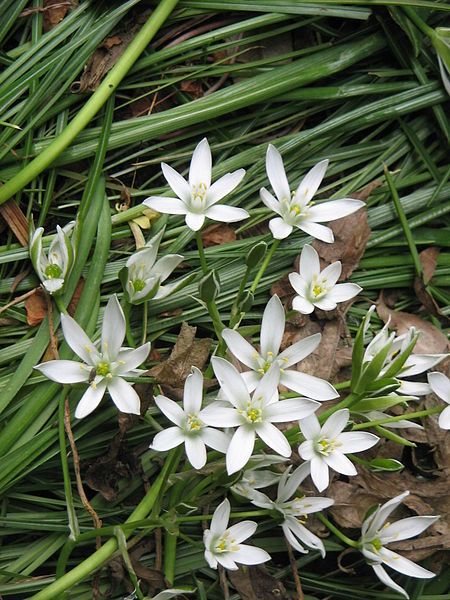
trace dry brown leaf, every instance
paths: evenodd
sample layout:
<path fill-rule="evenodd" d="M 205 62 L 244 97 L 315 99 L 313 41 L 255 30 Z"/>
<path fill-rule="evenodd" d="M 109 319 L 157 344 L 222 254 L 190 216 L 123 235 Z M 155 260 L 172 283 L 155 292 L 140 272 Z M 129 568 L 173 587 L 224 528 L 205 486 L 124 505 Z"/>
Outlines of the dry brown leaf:
<path fill-rule="evenodd" d="M 203 86 L 201 80 L 185 80 L 181 82 L 180 87 L 181 91 L 185 92 L 192 97 L 196 99 L 203 97 L 204 93 Z"/>
<path fill-rule="evenodd" d="M 316 240 L 312 244 L 318 253 L 322 263 L 322 267 L 338 260 L 342 262 L 342 271 L 339 281 L 346 280 L 358 265 L 360 260 L 364 253 L 366 245 L 371 233 L 367 218 L 367 209 L 361 209 L 348 216 L 331 222 L 330 226 L 333 231 L 335 239 L 334 244 L 329 244 Z"/>
<path fill-rule="evenodd" d="M 66 15 L 68 11 L 75 3 L 71 0 L 44 0 L 43 20 L 44 30 L 48 31 L 52 29 L 62 21 Z"/>
<path fill-rule="evenodd" d="M 180 333 L 176 342 L 168 359 L 162 363 L 149 370 L 148 374 L 154 377 L 159 383 L 166 384 L 174 388 L 182 388 L 187 377 L 190 373 L 193 365 L 202 370 L 208 358 L 212 344 L 212 340 L 208 338 L 195 339 L 196 327 L 191 326 L 186 323 L 182 323 Z"/>
<path fill-rule="evenodd" d="M 437 265 L 437 260 L 440 252 L 439 248 L 435 247 L 430 247 L 420 252 L 419 257 L 422 266 L 423 272 L 423 280 L 426 285 L 429 282 L 433 276 Z"/>
<path fill-rule="evenodd" d="M 375 189 L 382 185 L 383 181 L 379 179 L 376 179 L 365 186 L 356 192 L 351 194 L 348 196 L 355 199 L 359 199 L 364 201 L 367 200 Z"/>
<path fill-rule="evenodd" d="M 77 284 L 74 292 L 67 308 L 68 313 L 73 317 L 74 315 L 79 301 L 84 288 L 85 281 L 83 277 L 80 277 Z"/>
<path fill-rule="evenodd" d="M 420 354 L 436 354 L 448 352 L 449 344 L 447 337 L 438 329 L 435 326 L 416 315 L 400 311 L 396 311 L 389 308 L 384 301 L 383 294 L 380 294 L 377 304 L 377 312 L 380 318 L 386 323 L 390 320 L 390 327 L 396 330 L 399 335 L 407 333 L 412 326 L 421 333 L 413 352 Z"/>
<path fill-rule="evenodd" d="M 14 234 L 19 242 L 23 247 L 28 246 L 29 234 L 29 228 L 27 219 L 21 209 L 15 201 L 11 199 L 0 206 L 0 214 L 3 218 L 5 222 Z"/>
<path fill-rule="evenodd" d="M 44 319 L 47 315 L 47 305 L 46 301 L 45 294 L 41 288 L 37 288 L 32 295 L 29 296 L 25 301 L 25 309 L 27 318 L 27 322 L 30 326 L 34 326 L 40 324 Z"/>
<path fill-rule="evenodd" d="M 271 576 L 264 567 L 256 566 L 251 566 L 232 571 L 227 572 L 229 580 L 240 596 L 241 600 L 282 600 L 290 597 L 281 581 Z"/>
<path fill-rule="evenodd" d="M 218 245 L 231 242 L 236 240 L 236 234 L 234 229 L 228 225 L 219 223 L 221 224 L 214 224 L 208 227 L 203 231 L 201 235 L 204 246 L 209 247 L 209 246 Z"/>

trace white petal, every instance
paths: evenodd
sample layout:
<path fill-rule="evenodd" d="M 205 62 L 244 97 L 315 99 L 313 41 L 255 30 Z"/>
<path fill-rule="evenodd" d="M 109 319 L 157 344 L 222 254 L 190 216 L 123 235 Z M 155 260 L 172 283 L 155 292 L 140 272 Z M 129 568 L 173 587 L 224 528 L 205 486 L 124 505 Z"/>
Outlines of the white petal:
<path fill-rule="evenodd" d="M 191 192 L 190 187 L 185 178 L 174 169 L 165 163 L 161 163 L 162 172 L 169 185 L 177 196 L 179 198 L 185 203 L 190 200 Z"/>
<path fill-rule="evenodd" d="M 229 553 L 224 553 L 216 554 L 217 561 L 225 568 L 229 570 L 238 570 L 238 567 L 234 561 L 234 551 L 233 553 L 227 552 Z"/>
<path fill-rule="evenodd" d="M 208 427 L 204 427 L 201 432 L 201 437 L 204 443 L 211 448 L 220 452 L 226 453 L 230 442 L 230 438 L 222 431 Z"/>
<path fill-rule="evenodd" d="M 282 423 L 302 419 L 314 413 L 320 405 L 319 403 L 311 400 L 291 398 L 292 399 L 283 400 L 273 403 L 265 409 L 264 413 L 271 422 L 275 422 Z"/>
<path fill-rule="evenodd" d="M 290 235 L 293 230 L 293 226 L 289 225 L 280 217 L 273 218 L 269 222 L 269 228 L 272 234 L 275 239 L 284 239 Z"/>
<path fill-rule="evenodd" d="M 270 555 L 263 549 L 247 545 L 241 545 L 240 549 L 232 554 L 234 560 L 240 564 L 251 565 L 260 564 L 267 561 L 271 559 Z"/>
<path fill-rule="evenodd" d="M 395 570 L 411 577 L 424 578 L 430 578 L 435 576 L 436 574 L 418 565 L 406 558 L 384 547 L 379 550 L 379 555 L 383 562 Z"/>
<path fill-rule="evenodd" d="M 53 360 L 36 365 L 34 368 L 38 370 L 51 380 L 59 383 L 70 384 L 89 381 L 90 372 L 90 366 L 75 361 L 65 360 Z"/>
<path fill-rule="evenodd" d="M 314 310 L 314 305 L 305 298 L 304 298 L 300 296 L 295 296 L 292 302 L 293 309 L 303 314 L 309 314 L 313 312 Z"/>
<path fill-rule="evenodd" d="M 342 270 L 342 265 L 340 261 L 337 261 L 330 264 L 322 271 L 320 276 L 320 280 L 326 282 L 328 286 L 334 286 L 338 280 L 341 274 Z"/>
<path fill-rule="evenodd" d="M 295 365 L 308 356 L 315 350 L 320 343 L 322 335 L 318 333 L 307 337 L 293 344 L 284 350 L 278 357 L 278 359 L 284 362 L 283 368 L 286 368 Z"/>
<path fill-rule="evenodd" d="M 280 369 L 278 363 L 273 363 L 269 370 L 267 371 L 259 382 L 253 394 L 253 398 L 263 398 L 265 405 L 278 401 L 278 385 L 280 378 Z"/>
<path fill-rule="evenodd" d="M 143 201 L 144 205 L 157 212 L 165 214 L 181 215 L 187 213 L 187 208 L 184 202 L 177 198 L 161 197 L 151 196 Z"/>
<path fill-rule="evenodd" d="M 268 353 L 272 351 L 273 355 L 278 355 L 278 354 L 284 332 L 285 324 L 285 315 L 283 306 L 278 296 L 274 295 L 269 301 L 266 306 L 263 315 L 261 327 L 260 338 L 261 353 L 264 359 L 266 358 Z"/>
<path fill-rule="evenodd" d="M 184 389 L 183 402 L 183 406 L 186 413 L 191 413 L 195 414 L 200 411 L 203 397 L 203 373 L 197 368 L 192 366 L 192 371 L 186 379 Z"/>
<path fill-rule="evenodd" d="M 327 294 L 327 298 L 331 300 L 336 303 L 343 302 L 348 300 L 352 298 L 361 292 L 362 288 L 358 285 L 353 283 L 341 283 L 343 284 L 338 284 L 331 290 Z"/>
<path fill-rule="evenodd" d="M 170 275 L 174 270 L 184 259 L 184 257 L 180 255 L 166 255 L 159 259 L 155 264 L 152 269 L 152 275 L 159 278 L 160 282 L 164 282 Z"/>
<path fill-rule="evenodd" d="M 117 357 L 117 361 L 120 362 L 120 373 L 125 373 L 133 370 L 140 366 L 145 360 L 149 354 L 151 345 L 149 341 L 147 343 L 135 349 L 128 349 L 120 351 Z"/>
<path fill-rule="evenodd" d="M 303 419 L 299 422 L 300 429 L 302 433 L 305 440 L 313 440 L 319 436 L 321 431 L 320 429 L 320 425 L 317 415 L 313 414 Z"/>
<path fill-rule="evenodd" d="M 102 353 L 108 357 L 110 361 L 114 361 L 116 359 L 125 337 L 125 332 L 126 328 L 125 323 L 125 318 L 121 307 L 115 294 L 110 297 L 104 312 L 102 329 L 101 346 Z"/>
<path fill-rule="evenodd" d="M 177 427 L 169 427 L 169 428 L 159 432 L 156 434 L 149 448 L 159 451 L 166 451 L 176 447 L 185 442 L 185 437 L 182 431 Z"/>
<path fill-rule="evenodd" d="M 312 246 L 305 244 L 302 250 L 300 258 L 300 264 L 299 273 L 303 280 L 310 283 L 313 279 L 313 277 L 319 275 L 320 271 L 320 263 L 318 254 Z"/>
<path fill-rule="evenodd" d="M 167 418 L 181 428 L 184 424 L 185 418 L 185 413 L 177 403 L 170 399 L 161 395 L 155 396 L 155 402 L 159 409 Z"/>
<path fill-rule="evenodd" d="M 220 504 L 219 504 L 215 511 L 214 511 L 210 526 L 210 530 L 213 537 L 217 535 L 221 535 L 226 529 L 228 524 L 230 513 L 230 502 L 226 499 Z"/>
<path fill-rule="evenodd" d="M 328 166 L 329 160 L 323 160 L 314 166 L 305 176 L 298 187 L 295 195 L 306 200 L 307 203 L 311 200 L 317 191 L 322 181 Z"/>
<path fill-rule="evenodd" d="M 249 213 L 244 209 L 232 206 L 224 205 L 214 205 L 207 209 L 205 213 L 207 217 L 213 220 L 221 222 L 229 223 L 239 221 L 245 219 L 249 217 Z"/>
<path fill-rule="evenodd" d="M 226 463 L 228 475 L 230 475 L 238 471 L 245 466 L 250 458 L 254 448 L 255 436 L 255 430 L 242 426 L 237 429 L 232 438 L 226 456 Z"/>
<path fill-rule="evenodd" d="M 328 487 L 329 483 L 329 470 L 327 464 L 320 458 L 316 456 L 311 459 L 311 477 L 315 485 L 319 492 L 321 492 Z"/>
<path fill-rule="evenodd" d="M 414 382 L 403 380 L 398 379 L 400 386 L 397 391 L 398 393 L 410 396 L 419 396 L 426 395 L 432 393 L 431 386 L 427 383 L 418 382 Z"/>
<path fill-rule="evenodd" d="M 371 565 L 375 573 L 381 582 L 388 587 L 392 589 L 403 596 L 409 600 L 409 596 L 404 589 L 393 581 L 391 577 L 390 577 L 382 566 L 378 564 L 379 565 Z"/>
<path fill-rule="evenodd" d="M 269 180 L 274 191 L 278 199 L 280 200 L 284 199 L 289 200 L 291 196 L 289 184 L 286 175 L 281 155 L 277 149 L 273 145 L 269 144 L 266 155 L 266 169 Z"/>
<path fill-rule="evenodd" d="M 300 223 L 299 228 L 309 235 L 324 242 L 328 243 L 332 243 L 334 240 L 334 236 L 332 230 L 328 227 L 324 226 L 312 221 L 308 220 Z"/>
<path fill-rule="evenodd" d="M 257 523 L 250 521 L 243 521 L 228 528 L 229 533 L 231 538 L 235 540 L 237 544 L 239 544 L 250 537 L 254 534 L 257 528 Z"/>
<path fill-rule="evenodd" d="M 213 183 L 207 192 L 206 198 L 207 206 L 209 207 L 219 201 L 234 190 L 242 180 L 245 175 L 245 169 L 240 169 L 232 173 L 228 173 Z"/>
<path fill-rule="evenodd" d="M 450 404 L 450 379 L 442 373 L 438 372 L 428 373 L 428 381 L 434 393 L 441 399 L 446 403 Z"/>
<path fill-rule="evenodd" d="M 345 453 L 361 452 L 375 445 L 380 440 L 377 436 L 370 433 L 362 432 L 344 432 L 339 435 L 338 439 L 340 443 L 339 451 Z"/>
<path fill-rule="evenodd" d="M 289 476 L 286 483 L 283 487 L 282 493 L 279 484 L 279 489 L 277 497 L 277 501 L 283 502 L 288 500 L 292 496 L 296 493 L 297 489 L 308 475 L 310 474 L 310 467 L 309 463 L 304 463 L 296 468 Z"/>
<path fill-rule="evenodd" d="M 401 504 L 405 497 L 409 496 L 409 491 L 406 491 L 401 494 L 391 499 L 381 506 L 364 521 L 362 528 L 362 536 L 371 539 L 377 535 L 378 535 L 379 530 L 391 513 Z"/>
<path fill-rule="evenodd" d="M 99 404 L 103 397 L 106 390 L 106 383 L 103 379 L 95 388 L 91 385 L 90 385 L 80 400 L 77 406 L 75 413 L 75 417 L 79 419 L 83 418 L 95 410 Z"/>
<path fill-rule="evenodd" d="M 331 453 L 323 459 L 330 468 L 339 473 L 349 476 L 355 476 L 357 473 L 356 469 L 352 462 L 343 454 L 337 451 Z"/>
<path fill-rule="evenodd" d="M 290 445 L 281 431 L 276 427 L 270 423 L 257 423 L 255 428 L 258 435 L 265 443 L 267 445 L 282 456 L 289 457 L 292 452 Z"/>
<path fill-rule="evenodd" d="M 255 371 L 247 371 L 240 374 L 245 383 L 248 391 L 251 392 L 255 390 L 261 378 L 261 375 Z"/>
<path fill-rule="evenodd" d="M 320 309 L 324 311 L 330 311 L 335 309 L 337 305 L 334 301 L 328 298 L 328 293 L 327 295 L 317 300 L 313 300 L 313 303 L 315 307 Z"/>
<path fill-rule="evenodd" d="M 352 199 L 341 199 L 339 200 L 332 200 L 311 207 L 308 212 L 308 218 L 314 222 L 329 222 L 349 215 L 356 211 L 360 208 L 365 205 L 363 201 Z"/>
<path fill-rule="evenodd" d="M 326 381 L 314 376 L 304 373 L 289 369 L 284 371 L 280 378 L 281 383 L 290 389 L 300 394 L 316 400 L 322 401 L 337 398 L 339 395 L 333 386 Z"/>
<path fill-rule="evenodd" d="M 199 415 L 202 421 L 207 425 L 214 427 L 233 427 L 241 425 L 243 421 L 236 409 L 210 405 L 203 409 Z"/>
<path fill-rule="evenodd" d="M 390 542 L 405 540 L 418 535 L 438 520 L 439 517 L 433 516 L 424 516 L 420 517 L 409 517 L 383 527 L 379 537 L 382 544 L 386 544 Z"/>
<path fill-rule="evenodd" d="M 246 408 L 247 404 L 250 400 L 250 397 L 244 382 L 236 368 L 229 362 L 221 358 L 213 357 L 211 361 L 215 375 L 228 401 L 238 408 Z"/>
<path fill-rule="evenodd" d="M 186 436 L 185 441 L 185 446 L 187 457 L 191 465 L 196 469 L 201 469 L 206 463 L 207 458 L 206 449 L 205 445 L 200 435 L 192 435 L 190 436 Z"/>
<path fill-rule="evenodd" d="M 443 429 L 450 429 L 450 406 L 447 406 L 439 416 L 439 421 L 438 419 L 439 426 Z"/>
<path fill-rule="evenodd" d="M 305 527 L 299 523 L 296 519 L 289 519 L 289 526 L 293 534 L 304 543 L 309 547 L 317 550 L 321 553 L 322 557 L 325 557 L 325 549 L 322 541 L 316 535 L 311 532 Z"/>
<path fill-rule="evenodd" d="M 433 367 L 449 355 L 447 354 L 411 354 L 406 361 L 403 368 L 401 375 L 403 377 L 408 377 L 422 373 L 427 370 Z"/>
<path fill-rule="evenodd" d="M 350 413 L 348 409 L 340 409 L 332 414 L 326 421 L 323 425 L 321 431 L 321 436 L 328 438 L 335 438 L 344 430 L 348 423 Z"/>
<path fill-rule="evenodd" d="M 64 284 L 64 279 L 59 278 L 57 279 L 47 279 L 42 282 L 43 285 L 45 289 L 46 289 L 48 293 L 53 294 L 62 288 Z"/>
<path fill-rule="evenodd" d="M 304 553 L 304 554 L 308 552 L 303 546 L 301 546 L 292 532 L 289 526 L 289 520 L 288 522 L 289 516 L 282 524 L 283 534 L 284 532 L 285 537 L 288 542 L 293 548 L 299 552 Z"/>
<path fill-rule="evenodd" d="M 187 212 L 185 219 L 186 225 L 193 231 L 199 231 L 202 227 L 204 223 L 205 219 L 205 215 L 191 212 Z"/>
<path fill-rule="evenodd" d="M 61 324 L 65 340 L 74 352 L 85 362 L 90 365 L 94 365 L 96 360 L 99 356 L 97 349 L 88 337 L 84 331 L 72 317 L 62 314 L 61 317 Z"/>
<path fill-rule="evenodd" d="M 302 442 L 298 448 L 298 452 L 301 458 L 306 461 L 311 461 L 316 455 L 315 446 L 315 442 L 312 440 L 307 440 Z M 308 466 L 310 466 L 309 464 L 308 462 Z"/>
<path fill-rule="evenodd" d="M 113 377 L 108 383 L 108 390 L 114 403 L 121 412 L 126 413 L 140 415 L 140 399 L 137 393 L 129 383 L 120 377 Z"/>
<path fill-rule="evenodd" d="M 208 189 L 211 183 L 212 163 L 212 158 L 209 144 L 206 138 L 203 138 L 196 147 L 193 153 L 189 170 L 189 183 L 190 187 L 204 183 Z"/>
<path fill-rule="evenodd" d="M 259 355 L 255 348 L 240 335 L 237 331 L 230 329 L 224 329 L 222 332 L 222 336 L 230 351 L 237 359 L 247 366 L 253 369 L 258 369 L 259 365 L 258 361 Z"/>
<path fill-rule="evenodd" d="M 293 272 L 288 275 L 289 280 L 292 287 L 300 296 L 304 297 L 307 293 L 309 287 L 305 280 L 301 277 L 299 273 Z"/>
<path fill-rule="evenodd" d="M 273 195 L 266 189 L 261 187 L 260 191 L 260 195 L 261 199 L 266 206 L 271 210 L 278 214 L 280 214 L 280 205 L 279 201 L 275 199 Z"/>

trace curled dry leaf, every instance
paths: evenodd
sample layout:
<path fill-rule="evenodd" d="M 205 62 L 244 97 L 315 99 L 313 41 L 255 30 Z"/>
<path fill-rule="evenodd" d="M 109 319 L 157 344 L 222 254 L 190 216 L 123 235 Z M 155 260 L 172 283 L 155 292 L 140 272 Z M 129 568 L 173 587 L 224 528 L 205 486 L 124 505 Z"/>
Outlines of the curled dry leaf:
<path fill-rule="evenodd" d="M 236 240 L 236 234 L 234 230 L 230 225 L 220 223 L 211 225 L 204 230 L 201 235 L 203 243 L 206 247 L 232 242 Z"/>
<path fill-rule="evenodd" d="M 436 269 L 438 257 L 440 252 L 439 248 L 435 247 L 430 247 L 420 252 L 419 257 L 423 272 L 423 280 L 426 285 L 429 282 L 433 276 Z"/>
<path fill-rule="evenodd" d="M 42 289 L 38 288 L 25 300 L 25 308 L 27 319 L 28 325 L 33 326 L 40 324 L 47 315 L 47 305 L 46 301 L 45 294 Z"/>
<path fill-rule="evenodd" d="M 51 30 L 63 20 L 70 8 L 76 6 L 77 2 L 73 0 L 44 0 L 43 15 L 44 30 L 47 31 Z"/>

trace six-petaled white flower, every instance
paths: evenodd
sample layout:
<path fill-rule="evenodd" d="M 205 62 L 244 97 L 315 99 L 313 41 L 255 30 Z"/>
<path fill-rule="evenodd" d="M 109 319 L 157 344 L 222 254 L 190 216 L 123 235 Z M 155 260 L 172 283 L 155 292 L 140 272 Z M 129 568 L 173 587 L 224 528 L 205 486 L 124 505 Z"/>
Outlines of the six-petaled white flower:
<path fill-rule="evenodd" d="M 313 313 L 315 307 L 327 311 L 335 309 L 338 303 L 351 299 L 363 289 L 359 285 L 352 283 L 337 283 L 342 271 L 341 261 L 333 262 L 321 271 L 318 253 L 312 246 L 306 244 L 301 252 L 299 272 L 289 273 L 289 281 L 297 294 L 294 298 L 292 303 L 293 309 L 305 314 Z"/>
<path fill-rule="evenodd" d="M 241 374 L 249 391 L 253 391 L 262 377 L 274 363 L 279 365 L 279 383 L 292 390 L 309 398 L 322 401 L 338 397 L 338 393 L 330 383 L 317 377 L 288 368 L 298 363 L 314 351 L 320 343 L 321 337 L 319 333 L 307 337 L 295 343 L 280 353 L 280 347 L 285 327 L 285 316 L 283 305 L 275 294 L 268 303 L 264 311 L 261 325 L 260 340 L 260 353 L 235 330 L 225 329 L 222 333 L 223 338 L 232 354 L 252 370 Z"/>
<path fill-rule="evenodd" d="M 310 463 L 311 477 L 318 490 L 322 491 L 329 486 L 329 468 L 339 473 L 350 476 L 358 474 L 353 464 L 344 454 L 360 452 L 369 448 L 376 444 L 380 438 L 370 433 L 364 432 L 343 432 L 348 423 L 349 417 L 349 409 L 341 409 L 332 414 L 321 427 L 318 419 L 314 414 L 300 420 L 299 425 L 305 440 L 299 447 L 299 456 Z"/>
<path fill-rule="evenodd" d="M 184 215 L 187 226 L 194 231 L 200 230 L 204 223 L 206 217 L 216 221 L 225 222 L 233 222 L 248 218 L 248 213 L 244 209 L 216 204 L 236 188 L 245 175 L 245 170 L 241 169 L 225 175 L 211 185 L 212 169 L 212 160 L 210 148 L 207 139 L 203 138 L 195 148 L 190 165 L 188 181 L 174 169 L 165 163 L 161 164 L 163 175 L 178 198 L 158 197 L 152 196 L 144 200 L 144 204 L 156 212 L 179 215 Z"/>
<path fill-rule="evenodd" d="M 170 295 L 188 283 L 191 278 L 190 275 L 174 283 L 163 286 L 161 285 L 178 265 L 183 261 L 184 257 L 177 254 L 164 256 L 156 260 L 158 250 L 164 231 L 162 230 L 132 255 L 128 259 L 124 268 L 118 274 L 130 303 L 137 304 L 152 299 L 161 299 Z"/>
<path fill-rule="evenodd" d="M 306 553 L 307 551 L 302 544 L 319 551 L 324 558 L 325 550 L 322 540 L 305 527 L 308 515 L 320 511 L 334 504 L 334 500 L 329 498 L 297 496 L 297 489 L 310 472 L 309 464 L 305 463 L 291 473 L 291 467 L 287 468 L 279 480 L 276 499 L 272 500 L 265 494 L 256 490 L 249 496 L 252 503 L 259 507 L 277 511 L 283 515 L 284 519 L 281 525 L 285 536 L 290 545 L 299 552 Z"/>
<path fill-rule="evenodd" d="M 274 399 L 279 377 L 279 366 L 275 363 L 264 376 L 251 396 L 248 391 L 244 381 L 234 366 L 222 358 L 212 357 L 213 368 L 225 398 L 232 406 L 228 407 L 214 403 L 204 409 L 202 418 L 208 425 L 220 427 L 237 427 L 229 446 L 226 457 L 227 473 L 231 474 L 244 467 L 250 458 L 254 448 L 256 435 L 260 437 L 271 449 L 283 456 L 287 457 L 291 456 L 291 448 L 283 433 L 272 423 L 280 423 L 302 418 L 313 413 L 320 404 L 311 400 L 300 398 L 294 398 L 281 401 Z"/>
<path fill-rule="evenodd" d="M 246 498 L 250 498 L 254 491 L 258 489 L 270 486 L 278 482 L 281 476 L 280 473 L 268 470 L 262 470 L 264 467 L 285 462 L 285 458 L 280 456 L 262 454 L 251 457 L 251 468 L 245 470 L 242 475 L 241 479 L 231 487 L 231 490 L 237 494 Z"/>
<path fill-rule="evenodd" d="M 51 294 L 55 294 L 62 293 L 64 285 L 70 273 L 74 262 L 75 250 L 72 238 L 74 234 L 75 222 L 74 220 L 62 228 L 58 225 L 56 226 L 57 232 L 49 247 L 47 257 L 43 249 L 42 238 L 44 230 L 42 227 L 36 229 L 31 238 L 29 246 L 29 253 L 34 268 L 46 291 Z"/>
<path fill-rule="evenodd" d="M 155 401 L 158 407 L 165 415 L 171 421 L 176 425 L 156 434 L 150 447 L 158 451 L 165 451 L 184 443 L 188 460 L 194 468 L 199 469 L 205 465 L 207 458 L 205 445 L 221 452 L 225 453 L 231 440 L 224 432 L 206 426 L 202 418 L 203 375 L 199 369 L 193 367 L 192 372 L 187 378 L 185 383 L 182 408 L 174 401 L 161 395 L 156 396 Z M 210 408 L 210 415 L 215 411 Z"/>
<path fill-rule="evenodd" d="M 216 509 L 212 519 L 210 529 L 204 530 L 205 558 L 211 568 L 216 569 L 219 563 L 228 570 L 237 570 L 238 566 L 236 563 L 248 565 L 253 565 L 262 563 L 270 560 L 270 555 L 263 549 L 240 543 L 253 535 L 257 528 L 257 524 L 252 521 L 244 521 L 227 528 L 230 515 L 230 503 L 226 498 Z"/>
<path fill-rule="evenodd" d="M 359 542 L 361 551 L 379 579 L 388 587 L 408 598 L 406 591 L 393 581 L 382 566 L 384 564 L 399 572 L 411 577 L 424 578 L 430 578 L 436 575 L 386 547 L 388 543 L 408 539 L 418 535 L 435 522 L 440 517 L 432 516 L 411 517 L 392 523 L 384 523 L 390 515 L 400 504 L 410 492 L 406 491 L 377 508 L 362 524 L 361 538 Z"/>
<path fill-rule="evenodd" d="M 96 346 L 72 317 L 62 314 L 61 323 L 64 336 L 67 343 L 71 348 L 84 362 L 82 363 L 70 360 L 55 360 L 42 363 L 35 367 L 51 380 L 64 384 L 84 383 L 89 382 L 89 386 L 77 406 L 75 416 L 80 419 L 91 413 L 98 405 L 107 390 L 119 410 L 125 413 L 140 414 L 140 399 L 133 386 L 123 378 L 139 375 L 143 371 L 136 368 L 145 361 L 150 350 L 150 342 L 135 349 L 121 347 L 125 337 L 125 317 L 115 294 L 108 301 L 104 314 L 100 347 Z"/>
<path fill-rule="evenodd" d="M 445 402 L 450 405 L 450 379 L 445 374 L 438 372 L 433 372 L 428 374 L 428 381 L 432 391 L 436 395 Z M 450 429 L 450 406 L 447 406 L 439 416 L 439 426 L 444 429 Z"/>
<path fill-rule="evenodd" d="M 320 204 L 314 204 L 312 200 L 321 183 L 328 165 L 328 160 L 324 160 L 315 165 L 306 175 L 299 185 L 295 192 L 291 192 L 280 152 L 274 146 L 269 145 L 266 157 L 266 170 L 276 198 L 265 188 L 261 188 L 260 195 L 262 200 L 265 205 L 280 216 L 269 221 L 269 227 L 275 239 L 283 239 L 289 236 L 295 227 L 300 229 L 315 238 L 330 243 L 335 240 L 331 229 L 318 223 L 332 221 L 348 215 L 354 212 L 364 205 L 362 201 L 348 198 L 328 201 Z"/>

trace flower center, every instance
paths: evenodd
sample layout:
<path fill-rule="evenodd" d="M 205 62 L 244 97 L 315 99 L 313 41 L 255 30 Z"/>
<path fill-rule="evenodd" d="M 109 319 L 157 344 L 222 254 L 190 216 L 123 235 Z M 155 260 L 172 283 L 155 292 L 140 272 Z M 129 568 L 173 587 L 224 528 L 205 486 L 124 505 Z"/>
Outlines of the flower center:
<path fill-rule="evenodd" d="M 324 438 L 316 441 L 316 451 L 324 456 L 328 456 L 333 453 L 340 444 L 337 440 Z"/>
<path fill-rule="evenodd" d="M 135 292 L 139 292 L 143 290 L 145 287 L 145 281 L 142 279 L 138 279 L 140 278 L 136 279 L 131 282 Z"/>
<path fill-rule="evenodd" d="M 260 368 L 256 371 L 262 375 L 263 375 L 269 370 L 273 363 L 275 357 L 273 352 L 269 351 L 268 351 L 266 356 L 266 360 L 261 364 L 260 362 Z"/>
<path fill-rule="evenodd" d="M 192 185 L 191 190 L 191 197 L 192 201 L 196 203 L 200 203 L 204 201 L 208 188 L 208 186 L 204 183 L 200 183 L 198 184 Z"/>
<path fill-rule="evenodd" d="M 376 552 L 379 552 L 382 548 L 383 546 L 381 542 L 378 538 L 376 538 L 370 542 Z"/>
<path fill-rule="evenodd" d="M 48 279 L 59 278 L 61 277 L 62 271 L 59 265 L 57 264 L 50 264 L 46 267 L 45 271 L 45 275 Z"/>
<path fill-rule="evenodd" d="M 101 362 L 96 365 L 96 371 L 97 375 L 104 377 L 105 377 L 111 374 L 110 371 L 110 367 L 109 363 L 105 362 Z"/>
<path fill-rule="evenodd" d="M 187 417 L 186 427 L 187 431 L 199 431 L 203 426 L 203 422 L 199 419 L 197 415 L 193 414 L 188 414 Z"/>
<path fill-rule="evenodd" d="M 323 293 L 324 290 L 322 286 L 318 284 L 315 284 L 312 289 L 313 295 L 316 297 Z"/>
<path fill-rule="evenodd" d="M 219 554 L 227 552 L 236 552 L 239 548 L 235 540 L 229 536 L 228 532 L 225 532 L 219 539 L 217 543 L 216 543 L 214 547 L 214 551 Z"/>

